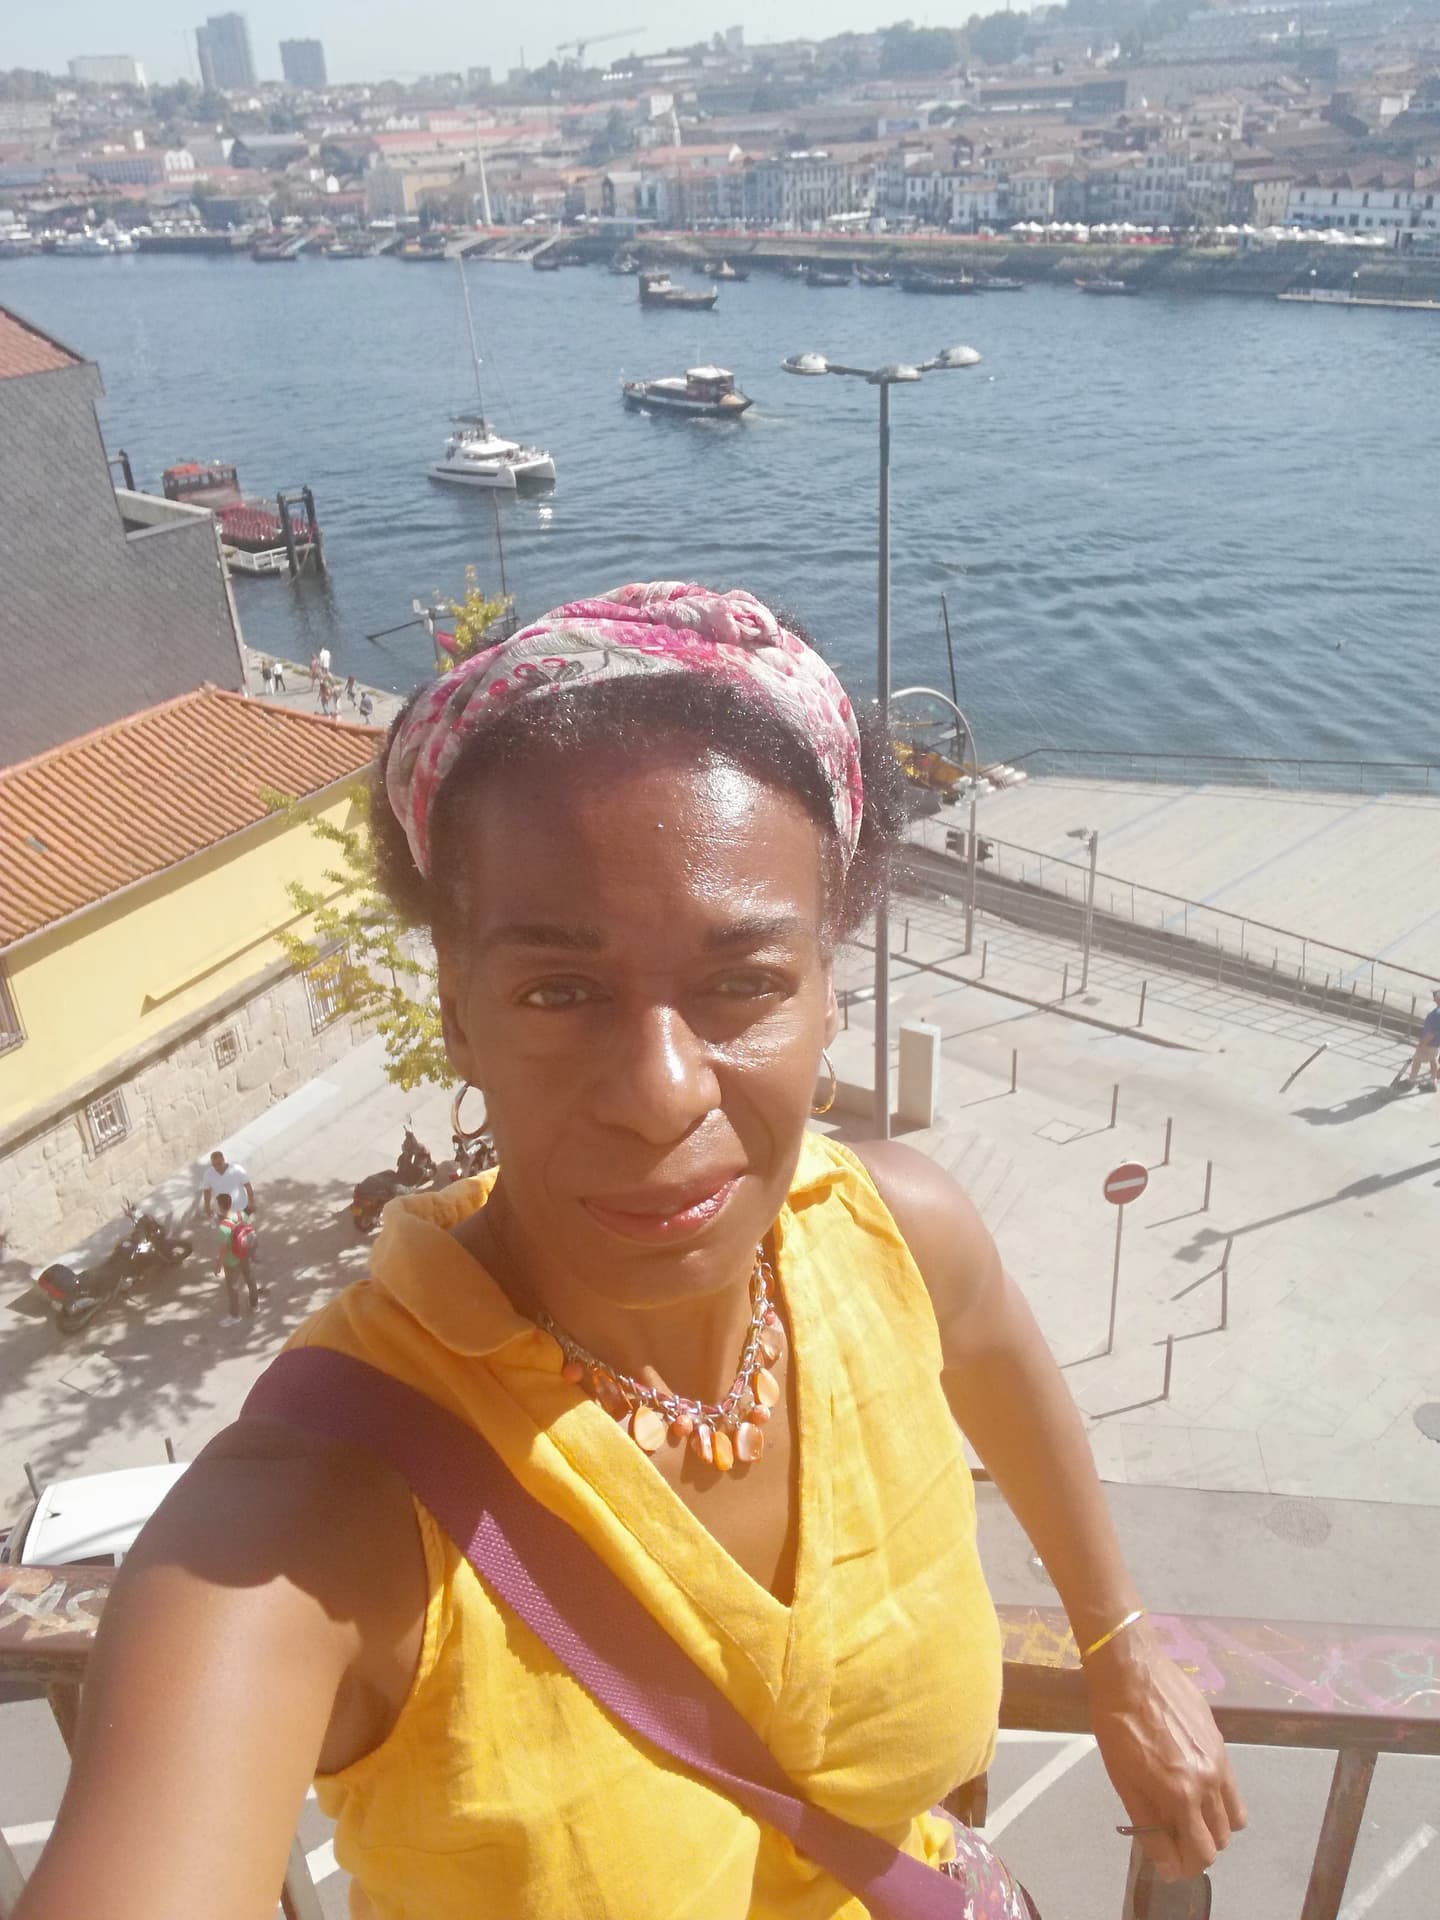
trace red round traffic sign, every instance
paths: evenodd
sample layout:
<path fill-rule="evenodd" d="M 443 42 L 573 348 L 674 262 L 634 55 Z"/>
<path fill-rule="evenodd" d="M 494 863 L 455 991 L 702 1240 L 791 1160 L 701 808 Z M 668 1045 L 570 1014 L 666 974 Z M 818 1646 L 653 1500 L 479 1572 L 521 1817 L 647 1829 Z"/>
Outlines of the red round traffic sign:
<path fill-rule="evenodd" d="M 1103 1186 L 1104 1197 L 1114 1205 L 1122 1206 L 1140 1197 L 1148 1186 L 1148 1170 L 1139 1162 L 1126 1162 L 1115 1168 L 1106 1176 Z"/>

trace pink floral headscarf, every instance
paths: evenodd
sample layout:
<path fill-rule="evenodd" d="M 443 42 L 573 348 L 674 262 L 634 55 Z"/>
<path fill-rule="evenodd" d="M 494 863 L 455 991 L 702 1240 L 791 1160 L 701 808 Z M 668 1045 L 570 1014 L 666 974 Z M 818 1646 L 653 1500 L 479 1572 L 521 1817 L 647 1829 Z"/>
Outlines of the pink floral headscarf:
<path fill-rule="evenodd" d="M 863 804 L 858 730 L 849 698 L 830 668 L 807 643 L 781 626 L 767 607 L 742 589 L 723 593 L 675 581 L 623 586 L 596 598 L 566 604 L 451 670 L 415 702 L 392 743 L 386 767 L 386 792 L 421 874 L 430 874 L 429 818 L 435 795 L 465 741 L 503 706 L 516 700 L 540 698 L 554 690 L 646 673 L 698 672 L 748 689 L 812 746 L 830 783 L 834 819 L 847 868 L 858 841 Z"/>

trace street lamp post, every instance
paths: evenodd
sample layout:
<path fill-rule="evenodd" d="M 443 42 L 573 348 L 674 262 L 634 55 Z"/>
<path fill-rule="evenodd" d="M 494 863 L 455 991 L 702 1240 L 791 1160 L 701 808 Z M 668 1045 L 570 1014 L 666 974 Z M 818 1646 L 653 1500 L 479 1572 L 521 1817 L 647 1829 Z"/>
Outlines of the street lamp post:
<path fill-rule="evenodd" d="M 891 363 L 874 369 L 838 364 L 815 352 L 795 353 L 782 362 L 783 371 L 800 376 L 833 375 L 860 378 L 879 389 L 879 470 L 877 598 L 877 698 L 888 730 L 890 691 L 890 388 L 897 384 L 918 382 L 926 373 L 964 369 L 979 364 L 982 356 L 970 346 L 958 345 L 943 349 L 931 360 L 917 364 Z M 889 945 L 888 878 L 883 877 L 875 918 L 874 1010 L 875 1014 L 874 1133 L 881 1140 L 890 1136 L 889 1059 Z"/>
<path fill-rule="evenodd" d="M 1087 990 L 1092 946 L 1098 846 L 1098 831 L 1083 827 L 1068 830 L 1068 838 L 1087 841 L 1089 858 L 1084 913 L 1082 963 L 1080 992 Z"/>

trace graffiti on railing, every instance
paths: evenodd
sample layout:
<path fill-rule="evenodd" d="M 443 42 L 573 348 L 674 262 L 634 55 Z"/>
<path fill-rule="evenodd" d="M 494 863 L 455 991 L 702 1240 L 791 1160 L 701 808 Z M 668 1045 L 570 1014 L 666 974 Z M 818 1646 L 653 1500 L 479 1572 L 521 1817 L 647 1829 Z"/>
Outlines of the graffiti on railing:
<path fill-rule="evenodd" d="M 66 1577 L 62 1570 L 36 1567 L 12 1570 L 0 1586 L 0 1629 L 7 1645 L 22 1647 L 57 1636 L 94 1633 L 108 1588 L 75 1586 L 73 1570 Z"/>
<path fill-rule="evenodd" d="M 1440 1722 L 1440 1634 L 1418 1630 L 1338 1629 L 1332 1625 L 1229 1620 L 1161 1614 L 1151 1616 L 1160 1644 L 1212 1701 L 1249 1708 L 1395 1716 Z M 1063 1615 L 1053 1610 L 1001 1608 L 1005 1662 L 1019 1667 L 1075 1668 L 1079 1658 Z"/>

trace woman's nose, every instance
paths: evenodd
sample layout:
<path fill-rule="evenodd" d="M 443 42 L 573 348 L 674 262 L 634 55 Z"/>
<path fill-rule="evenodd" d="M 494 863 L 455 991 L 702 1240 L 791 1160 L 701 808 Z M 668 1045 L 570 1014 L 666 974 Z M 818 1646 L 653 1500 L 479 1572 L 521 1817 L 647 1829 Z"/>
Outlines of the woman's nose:
<path fill-rule="evenodd" d="M 612 1048 L 599 1080 L 595 1101 L 596 1117 L 605 1125 L 624 1129 L 659 1147 L 685 1137 L 719 1102 L 719 1086 L 707 1046 L 675 1008 L 650 1006 L 617 1025 Z"/>

